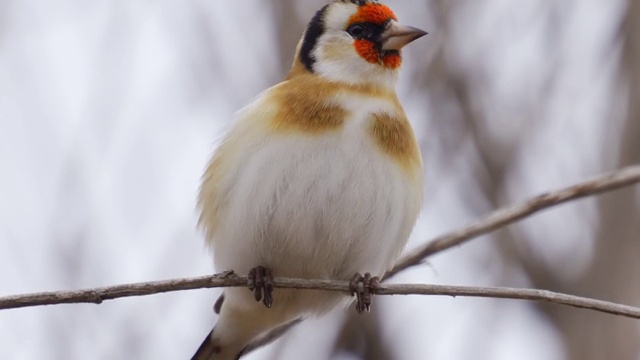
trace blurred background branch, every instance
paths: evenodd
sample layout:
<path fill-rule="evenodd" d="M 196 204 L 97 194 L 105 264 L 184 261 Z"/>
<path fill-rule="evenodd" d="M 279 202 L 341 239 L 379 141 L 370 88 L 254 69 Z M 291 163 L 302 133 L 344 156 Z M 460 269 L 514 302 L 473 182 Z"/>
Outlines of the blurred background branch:
<path fill-rule="evenodd" d="M 421 264 L 425 258 L 437 253 L 460 245 L 469 240 L 504 227 L 509 224 L 546 209 L 571 201 L 632 185 L 640 182 L 640 166 L 629 166 L 629 167 L 562 189 L 542 194 L 520 204 L 498 209 L 488 216 L 462 229 L 441 236 L 430 241 L 425 245 L 402 257 L 390 271 L 385 274 L 385 278 L 389 278 L 401 271 L 413 266 Z"/>

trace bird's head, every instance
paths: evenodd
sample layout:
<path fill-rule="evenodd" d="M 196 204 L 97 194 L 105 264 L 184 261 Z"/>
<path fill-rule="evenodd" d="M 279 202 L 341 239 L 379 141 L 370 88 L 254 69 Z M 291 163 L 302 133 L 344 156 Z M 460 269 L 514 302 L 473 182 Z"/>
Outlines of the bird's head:
<path fill-rule="evenodd" d="M 307 72 L 330 80 L 358 84 L 372 83 L 390 86 L 394 86 L 401 63 L 401 49 L 410 42 L 427 34 L 422 30 L 400 24 L 391 9 L 375 0 L 337 0 L 323 7 L 317 12 L 308 25 L 299 44 L 292 74 L 298 72 Z"/>

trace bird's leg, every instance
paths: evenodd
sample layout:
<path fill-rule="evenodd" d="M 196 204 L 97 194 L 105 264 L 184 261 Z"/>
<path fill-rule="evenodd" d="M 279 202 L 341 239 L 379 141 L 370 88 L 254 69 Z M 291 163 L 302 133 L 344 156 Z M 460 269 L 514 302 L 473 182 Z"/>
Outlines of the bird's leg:
<path fill-rule="evenodd" d="M 271 308 L 273 301 L 272 295 L 273 289 L 273 278 L 271 269 L 261 266 L 259 266 L 251 269 L 248 275 L 248 288 L 255 293 L 254 294 L 256 301 L 262 301 L 267 308 Z"/>
<path fill-rule="evenodd" d="M 372 296 L 376 293 L 380 281 L 378 277 L 372 277 L 370 273 L 365 273 L 364 277 L 360 273 L 356 273 L 349 283 L 349 287 L 352 295 L 356 295 L 356 310 L 360 313 L 365 311 L 369 312 L 372 300 Z"/>
<path fill-rule="evenodd" d="M 263 294 L 264 294 L 263 298 L 263 302 L 264 304 L 267 308 L 271 308 L 273 301 L 272 293 L 274 288 L 273 283 L 273 278 L 272 271 L 269 267 L 265 269 L 264 281 Z"/>

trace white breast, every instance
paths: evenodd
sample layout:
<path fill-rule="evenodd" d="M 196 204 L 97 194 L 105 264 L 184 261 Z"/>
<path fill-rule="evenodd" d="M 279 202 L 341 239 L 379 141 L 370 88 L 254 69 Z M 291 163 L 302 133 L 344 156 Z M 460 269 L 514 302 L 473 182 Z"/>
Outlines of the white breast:
<path fill-rule="evenodd" d="M 351 111 L 352 117 L 341 130 L 319 135 L 285 132 L 259 136 L 240 133 L 231 136 L 243 136 L 252 143 L 236 150 L 242 153 L 219 185 L 227 200 L 217 213 L 215 239 L 209 239 L 213 248 L 216 267 L 219 271 L 232 269 L 243 275 L 257 265 L 272 267 L 275 276 L 316 278 L 349 279 L 357 272 L 370 272 L 375 275 L 380 275 L 391 266 L 404 246 L 419 210 L 421 191 L 390 158 L 379 151 L 368 133 L 368 114 L 381 110 L 379 101 L 371 102 L 352 98 L 342 102 Z M 262 126 L 244 126 L 245 131 L 261 131 Z M 247 115 L 256 114 L 249 109 L 242 112 Z M 384 105 L 386 111 L 393 111 L 392 107 Z M 256 119 L 246 119 L 254 124 Z"/>

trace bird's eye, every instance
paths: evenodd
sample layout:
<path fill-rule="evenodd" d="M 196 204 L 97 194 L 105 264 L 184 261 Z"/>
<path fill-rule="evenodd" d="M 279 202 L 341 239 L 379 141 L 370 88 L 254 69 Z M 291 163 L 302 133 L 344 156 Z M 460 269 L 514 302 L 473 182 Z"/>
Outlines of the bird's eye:
<path fill-rule="evenodd" d="M 347 31 L 350 35 L 354 37 L 358 37 L 362 35 L 364 31 L 364 26 L 363 26 L 359 24 L 355 24 L 348 27 Z"/>

